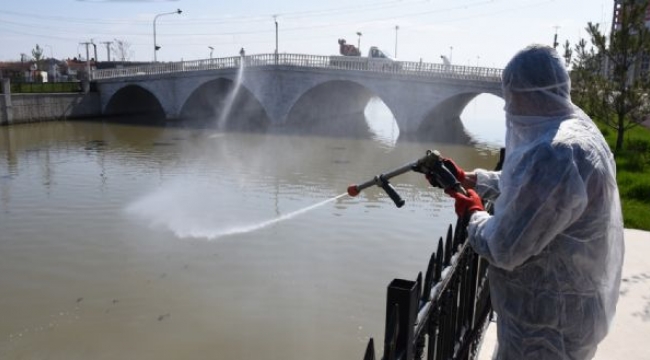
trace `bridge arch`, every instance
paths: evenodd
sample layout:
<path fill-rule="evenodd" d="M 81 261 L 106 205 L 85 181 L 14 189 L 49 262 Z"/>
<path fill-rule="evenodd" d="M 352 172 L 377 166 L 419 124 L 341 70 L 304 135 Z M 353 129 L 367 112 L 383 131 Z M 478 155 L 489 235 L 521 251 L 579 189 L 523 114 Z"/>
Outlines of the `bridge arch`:
<path fill-rule="evenodd" d="M 142 86 L 134 84 L 130 84 L 121 88 L 112 95 L 106 105 L 103 112 L 105 116 L 120 118 L 127 118 L 131 121 L 138 120 L 146 122 L 152 122 L 163 121 L 166 116 L 165 110 L 156 96 L 148 89 Z"/>
<path fill-rule="evenodd" d="M 426 64 L 400 61 L 400 68 L 385 70 L 369 69 L 356 59 L 348 59 L 342 63 L 332 64 L 330 57 L 293 54 L 267 55 L 246 56 L 247 66 L 244 72 L 232 58 L 177 63 L 106 71 L 93 73 L 99 89 L 101 103 L 106 104 L 117 91 L 134 83 L 140 85 L 154 95 L 163 108 L 168 119 L 185 116 L 191 107 L 185 102 L 195 103 L 199 100 L 189 100 L 197 90 L 202 93 L 202 84 L 220 78 L 233 80 L 241 77 L 242 91 L 249 100 L 254 99 L 255 107 L 263 116 L 256 116 L 274 125 L 283 125 L 291 112 L 294 117 L 304 109 L 310 108 L 308 98 L 317 95 L 325 87 L 344 84 L 357 96 L 369 92 L 381 99 L 391 112 L 402 134 L 418 134 L 421 127 L 430 124 L 429 116 L 447 119 L 457 117 L 470 99 L 480 93 L 490 93 L 500 96 L 500 69 L 457 66 L 443 67 L 438 64 Z M 361 101 L 352 106 L 328 106 L 325 110 L 355 112 L 354 105 L 359 111 L 365 104 Z M 436 105 L 443 102 L 454 109 L 445 109 Z"/>
<path fill-rule="evenodd" d="M 322 133 L 359 135 L 364 132 L 368 131 L 364 111 L 371 98 L 380 96 L 372 89 L 353 80 L 341 79 L 334 79 L 318 83 L 308 88 L 304 89 L 302 93 L 298 94 L 297 99 L 292 105 L 285 121 L 286 125 L 303 129 L 308 129 Z"/>
<path fill-rule="evenodd" d="M 484 94 L 489 94 L 502 97 L 502 94 L 491 91 L 482 92 L 470 91 L 465 92 L 458 92 L 434 104 L 425 114 L 419 126 L 417 134 L 425 134 L 429 137 L 433 136 L 433 139 L 462 139 L 467 135 L 461 119 L 461 115 L 469 103 L 478 96 Z"/>
<path fill-rule="evenodd" d="M 254 95 L 244 85 L 226 77 L 219 77 L 201 82 L 188 94 L 182 103 L 178 118 L 191 123 L 213 126 L 223 129 L 255 129 L 266 128 L 270 122 L 263 106 Z"/>

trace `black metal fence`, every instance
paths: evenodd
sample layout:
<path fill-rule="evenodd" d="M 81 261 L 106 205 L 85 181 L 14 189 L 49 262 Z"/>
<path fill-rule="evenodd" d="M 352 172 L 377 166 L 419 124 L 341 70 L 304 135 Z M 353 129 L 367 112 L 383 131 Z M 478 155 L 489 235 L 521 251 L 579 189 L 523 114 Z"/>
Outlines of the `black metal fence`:
<path fill-rule="evenodd" d="M 425 354 L 427 360 L 458 359 L 474 359 L 478 353 L 481 338 L 488 322 L 491 312 L 489 288 L 487 280 L 487 262 L 476 254 L 468 244 L 466 231 L 467 219 L 459 219 L 454 230 L 450 224 L 445 239 L 439 238 L 437 251 L 432 254 L 424 278 L 421 271 L 415 281 L 395 279 L 388 286 L 386 313 L 386 324 L 383 360 L 400 360 L 422 359 Z M 373 339 L 371 337 L 363 360 L 372 360 L 376 358 Z"/>
<path fill-rule="evenodd" d="M 404 360 L 423 359 L 426 354 L 426 360 L 468 360 L 477 358 L 482 337 L 492 316 L 492 311 L 487 273 L 488 269 L 488 262 L 475 253 L 467 241 L 467 226 L 470 218 L 458 218 L 455 228 L 449 225 L 446 236 L 439 239 L 436 252 L 431 255 L 424 278 L 421 271 L 415 281 L 395 279 L 389 284 L 387 294 L 385 330 L 383 356 L 384 360 Z M 376 356 L 373 339 L 371 337 L 366 349 L 364 360 L 375 360 Z M 499 162 L 495 170 L 500 170 L 505 158 L 505 149 L 501 149 Z M 492 212 L 492 203 L 486 203 L 486 211 Z"/>

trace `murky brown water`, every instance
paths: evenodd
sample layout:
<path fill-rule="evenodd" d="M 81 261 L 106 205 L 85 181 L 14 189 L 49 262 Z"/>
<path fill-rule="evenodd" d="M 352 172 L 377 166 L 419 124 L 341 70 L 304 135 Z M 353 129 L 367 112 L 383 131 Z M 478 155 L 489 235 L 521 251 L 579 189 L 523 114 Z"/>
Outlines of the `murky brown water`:
<path fill-rule="evenodd" d="M 386 285 L 394 278 L 414 279 L 424 269 L 438 238 L 454 218 L 451 201 L 440 191 L 428 187 L 420 174 L 405 174 L 392 182 L 408 203 L 399 210 L 381 190 L 372 187 L 357 198 L 342 197 L 327 201 L 345 192 L 349 183 L 358 182 L 421 157 L 426 149 L 437 148 L 467 167 L 494 167 L 497 151 L 481 150 L 471 146 L 400 142 L 391 145 L 376 139 L 221 133 L 210 130 L 161 128 L 84 122 L 55 122 L 0 128 L 0 359 L 361 359 L 369 336 L 383 341 Z M 320 203 L 308 212 L 291 214 Z"/>

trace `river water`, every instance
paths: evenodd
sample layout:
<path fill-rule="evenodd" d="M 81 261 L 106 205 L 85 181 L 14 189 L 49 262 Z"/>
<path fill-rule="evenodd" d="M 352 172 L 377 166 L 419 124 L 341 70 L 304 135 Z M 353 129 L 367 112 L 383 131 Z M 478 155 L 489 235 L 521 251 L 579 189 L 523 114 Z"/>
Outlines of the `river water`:
<path fill-rule="evenodd" d="M 380 189 L 370 188 L 354 199 L 344 194 L 349 183 L 361 182 L 423 156 L 427 149 L 437 149 L 467 168 L 492 168 L 496 163 L 504 132 L 501 100 L 483 96 L 467 107 L 462 120 L 475 143 L 395 141 L 396 125 L 380 106 L 369 105 L 366 114 L 372 136 L 344 137 L 285 134 L 224 133 L 209 129 L 138 126 L 86 121 L 53 122 L 0 127 L 0 359 L 339 359 L 361 359 L 369 337 L 374 337 L 379 351 L 383 340 L 386 286 L 394 278 L 413 279 L 422 271 L 449 223 L 455 222 L 452 202 L 441 191 L 428 187 L 421 174 L 408 173 L 391 181 L 407 203 L 399 210 Z"/>

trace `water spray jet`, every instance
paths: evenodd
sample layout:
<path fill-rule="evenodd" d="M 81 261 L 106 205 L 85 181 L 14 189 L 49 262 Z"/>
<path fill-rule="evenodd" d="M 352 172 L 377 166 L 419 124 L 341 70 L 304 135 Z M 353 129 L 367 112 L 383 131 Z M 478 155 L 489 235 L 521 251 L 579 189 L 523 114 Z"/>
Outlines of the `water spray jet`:
<path fill-rule="evenodd" d="M 245 55 L 241 54 L 240 58 L 239 67 L 234 84 L 233 88 L 226 98 L 224 107 L 219 117 L 217 124 L 217 127 L 220 131 L 224 128 L 226 120 L 230 114 L 235 100 L 239 90 L 240 89 L 243 76 Z"/>

